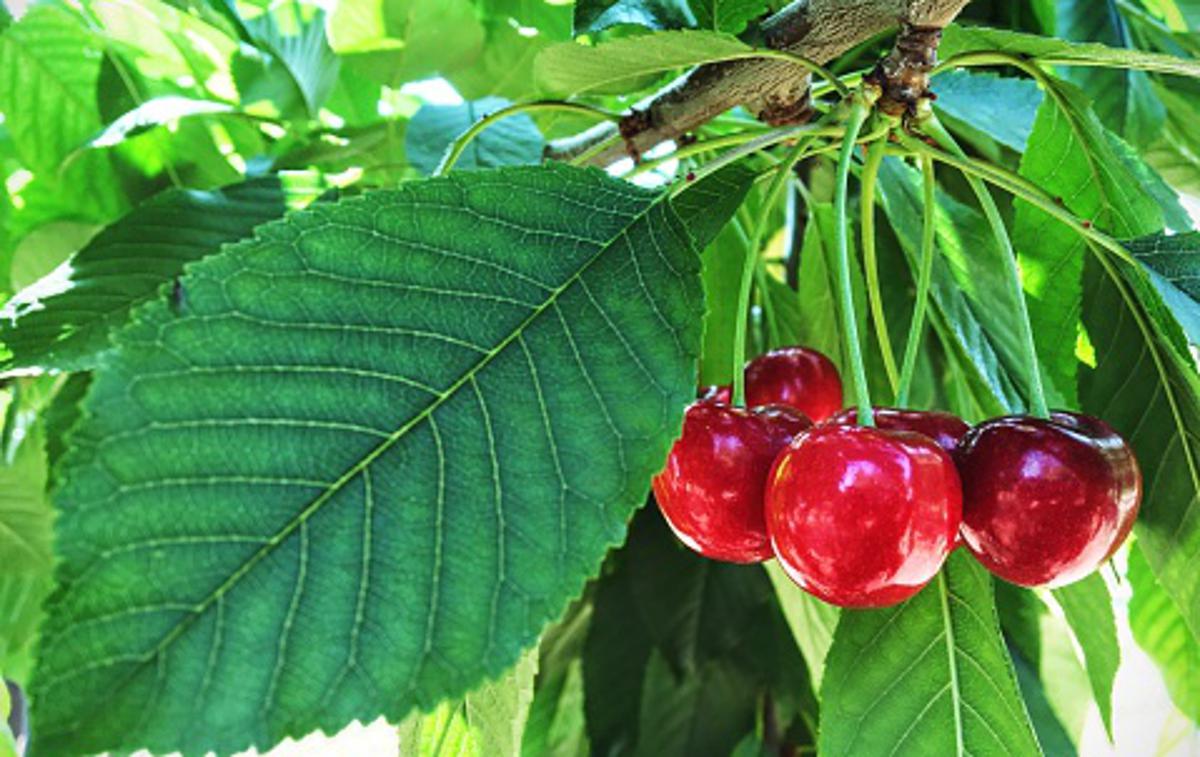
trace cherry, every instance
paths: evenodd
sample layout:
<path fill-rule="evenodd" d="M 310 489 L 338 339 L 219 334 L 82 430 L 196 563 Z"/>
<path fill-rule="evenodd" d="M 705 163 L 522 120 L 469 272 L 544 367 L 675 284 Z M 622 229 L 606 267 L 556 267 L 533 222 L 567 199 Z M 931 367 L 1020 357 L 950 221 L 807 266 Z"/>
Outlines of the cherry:
<path fill-rule="evenodd" d="M 746 400 L 749 405 L 783 404 L 796 408 L 818 424 L 841 409 L 843 401 L 842 383 L 837 369 L 829 358 L 816 350 L 800 347 L 790 347 L 771 351 L 752 360 L 746 368 Z"/>
<path fill-rule="evenodd" d="M 681 437 L 671 449 L 665 468 L 653 479 L 654 496 L 669 526 L 687 546 L 707 557 L 732 562 L 760 562 L 773 556 L 763 516 L 763 499 L 766 477 L 775 458 L 794 436 L 812 425 L 806 417 L 789 407 L 762 407 L 749 410 L 703 400 L 688 406 Z"/>
<path fill-rule="evenodd" d="M 908 431 L 919 433 L 933 440 L 947 452 L 954 456 L 958 444 L 971 428 L 967 423 L 953 414 L 939 411 L 921 411 L 892 408 L 874 407 L 873 412 L 876 427 L 887 430 Z M 843 410 L 830 418 L 829 422 L 842 425 L 858 425 L 858 414 L 856 408 L 850 407 Z"/>
<path fill-rule="evenodd" d="M 992 419 L 972 429 L 962 442 L 958 460 L 964 483 L 964 539 L 969 549 L 991 572 L 1010 582 L 1025 586 L 1062 586 L 1087 576 L 1109 558 L 1124 541 L 1134 524 L 1142 495 L 1142 476 L 1135 456 L 1128 445 L 1110 426 L 1095 418 L 1067 412 L 1053 412 L 1050 420 L 1018 415 Z"/>
<path fill-rule="evenodd" d="M 732 389 L 730 385 L 711 385 L 701 388 L 698 394 L 699 399 L 710 402 L 715 402 L 727 405 L 732 405 Z"/>
<path fill-rule="evenodd" d="M 899 603 L 917 592 L 936 575 L 953 547 L 961 519 L 961 485 L 951 457 L 930 438 L 910 432 L 829 424 L 801 433 L 778 458 L 767 482 L 766 517 L 773 548 L 783 568 L 796 583 L 822 600 L 842 607 L 878 607 Z"/>

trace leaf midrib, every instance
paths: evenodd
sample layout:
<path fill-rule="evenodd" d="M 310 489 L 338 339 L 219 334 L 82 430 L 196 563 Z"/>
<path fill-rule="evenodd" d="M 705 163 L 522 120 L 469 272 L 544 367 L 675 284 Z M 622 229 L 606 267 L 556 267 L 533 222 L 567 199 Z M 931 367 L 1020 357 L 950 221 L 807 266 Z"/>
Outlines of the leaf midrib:
<path fill-rule="evenodd" d="M 152 661 L 188 630 L 192 624 L 218 602 L 337 493 L 414 428 L 427 419 L 511 344 L 520 338 L 531 324 L 557 303 L 562 294 L 581 280 L 582 276 L 632 227 L 643 220 L 667 198 L 661 194 L 635 215 L 559 286 L 549 291 L 545 300 L 493 349 L 483 356 L 454 383 L 344 473 L 278 531 L 189 613 L 172 626 L 157 644 L 132 666 L 131 670 L 109 688 L 109 697 L 122 690 Z M 82 722 L 91 722 L 105 710 L 98 708 Z"/>

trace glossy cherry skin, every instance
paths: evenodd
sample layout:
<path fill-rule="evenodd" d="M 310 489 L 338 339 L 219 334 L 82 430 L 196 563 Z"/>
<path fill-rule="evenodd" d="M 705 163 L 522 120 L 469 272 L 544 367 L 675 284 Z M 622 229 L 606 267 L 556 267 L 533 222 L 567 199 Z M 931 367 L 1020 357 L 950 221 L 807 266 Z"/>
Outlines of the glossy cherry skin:
<path fill-rule="evenodd" d="M 908 431 L 923 434 L 936 442 L 947 452 L 953 456 L 958 444 L 970 429 L 969 424 L 952 414 L 939 411 L 922 411 L 880 407 L 874 407 L 873 412 L 876 427 L 887 430 Z M 843 410 L 831 417 L 828 422 L 843 425 L 858 425 L 858 413 L 856 408 L 851 407 Z"/>
<path fill-rule="evenodd" d="M 778 458 L 767 482 L 766 517 L 774 551 L 787 574 L 806 591 L 831 604 L 859 608 L 889 606 L 911 597 L 934 577 L 953 548 L 961 519 L 961 486 L 952 458 L 930 438 L 909 432 L 828 424 L 801 433 Z"/>
<path fill-rule="evenodd" d="M 1049 420 L 1017 415 L 992 419 L 972 429 L 961 444 L 958 461 L 964 484 L 964 542 L 981 563 L 1000 578 L 1024 586 L 1060 586 L 1079 580 L 1094 571 L 1120 547 L 1134 525 L 1142 494 L 1142 474 L 1130 446 L 1109 426 L 1096 418 L 1065 412 L 1054 412 Z"/>
<path fill-rule="evenodd" d="M 710 558 L 739 563 L 759 562 L 773 557 L 763 516 L 763 497 L 767 475 L 777 455 L 793 437 L 813 424 L 800 413 L 787 407 L 737 408 L 714 402 L 698 401 L 687 409 L 681 438 L 673 446 L 665 467 L 653 480 L 654 496 L 671 530 L 690 548 Z"/>
<path fill-rule="evenodd" d="M 772 351 L 753 359 L 746 368 L 746 403 L 751 406 L 777 404 L 791 406 L 801 411 L 817 424 L 842 409 L 843 391 L 841 379 L 836 368 L 829 358 L 817 351 L 801 347 L 789 347 Z"/>

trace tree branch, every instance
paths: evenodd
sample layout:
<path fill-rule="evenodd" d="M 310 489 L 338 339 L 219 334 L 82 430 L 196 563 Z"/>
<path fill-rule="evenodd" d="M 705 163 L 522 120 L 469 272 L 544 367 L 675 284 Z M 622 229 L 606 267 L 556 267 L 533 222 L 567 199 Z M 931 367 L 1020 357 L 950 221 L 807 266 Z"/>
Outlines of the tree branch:
<path fill-rule="evenodd" d="M 623 119 L 618 128 L 606 123 L 573 137 L 551 143 L 545 152 L 548 159 L 567 160 L 620 134 L 621 140 L 592 156 L 588 162 L 605 166 L 625 156 L 637 158 L 657 144 L 680 137 L 733 107 L 743 105 L 761 120 L 774 125 L 803 122 L 809 117 L 809 76 L 800 66 L 784 61 L 763 59 L 711 64 L 696 68 L 654 96 Z M 863 42 L 898 25 L 926 30 L 939 29 L 950 23 L 970 0 L 796 0 L 762 23 L 767 46 L 799 54 L 824 64 Z"/>

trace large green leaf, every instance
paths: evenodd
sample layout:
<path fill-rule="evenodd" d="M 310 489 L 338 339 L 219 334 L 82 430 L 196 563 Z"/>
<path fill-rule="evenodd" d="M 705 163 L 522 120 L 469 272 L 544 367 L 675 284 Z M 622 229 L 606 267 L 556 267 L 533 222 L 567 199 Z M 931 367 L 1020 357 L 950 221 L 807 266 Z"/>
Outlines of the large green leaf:
<path fill-rule="evenodd" d="M 990 575 L 963 550 L 956 551 L 938 577 L 917 596 L 900 605 L 877 611 L 843 611 L 827 662 L 822 692 L 820 753 L 826 755 L 878 755 L 911 754 L 1020 756 L 1041 753 L 1024 707 L 997 621 Z"/>
<path fill-rule="evenodd" d="M 306 209 L 258 230 L 257 237 L 190 266 L 174 299 L 141 308 L 96 376 L 62 473 L 57 531 L 60 588 L 51 603 L 32 690 L 42 753 L 126 750 L 229 752 L 381 715 L 399 721 L 413 706 L 455 697 L 509 667 L 592 576 L 661 466 L 693 392 L 702 305 L 698 255 L 671 206 L 659 196 L 590 171 L 558 166 L 465 173 Z"/>
<path fill-rule="evenodd" d="M 553 45 L 539 54 L 535 68 L 539 85 L 546 95 L 567 96 L 585 93 L 602 94 L 624 94 L 630 82 L 646 76 L 714 61 L 754 56 L 752 48 L 729 35 L 700 31 L 672 31 L 643 36 L 621 38 L 591 46 L 570 42 Z"/>
<path fill-rule="evenodd" d="M 1066 82 L 1053 81 L 1041 106 L 1028 147 L 1021 162 L 1021 174 L 1065 203 L 1076 215 L 1119 237 L 1131 237 L 1159 230 L 1164 225 L 1161 212 L 1111 140 L 1082 91 Z M 1077 359 L 1075 355 L 1082 304 L 1082 275 L 1087 246 L 1079 233 L 1030 203 L 1018 201 L 1012 236 L 1020 261 L 1023 281 L 1040 358 L 1050 382 L 1059 390 L 1068 406 L 1076 405 Z"/>
<path fill-rule="evenodd" d="M 87 140 L 100 125 L 95 96 L 100 61 L 92 37 L 75 14 L 60 5 L 37 5 L 0 36 L 0 112 L 4 113 L 6 127 L 23 162 L 34 171 L 55 172 L 64 157 Z"/>
<path fill-rule="evenodd" d="M 997 51 L 1053 63 L 1146 71 L 1192 77 L 1200 77 L 1200 61 L 1163 54 L 1125 48 L 1116 48 L 1097 43 L 1076 43 L 1053 37 L 1028 34 L 1000 29 L 952 25 L 946 28 L 939 50 L 943 57 L 949 58 L 962 53 L 981 51 Z"/>
<path fill-rule="evenodd" d="M 401 752 L 408 757 L 510 757 L 519 753 L 523 733 L 533 695 L 533 681 L 537 671 L 537 656 L 535 652 L 524 655 L 513 669 L 495 681 L 490 681 L 458 700 L 443 701 L 431 713 L 412 713 L 398 728 Z"/>
<path fill-rule="evenodd" d="M 1093 695 L 1106 728 L 1111 739 L 1113 691 L 1120 655 L 1112 598 L 1100 573 L 1094 573 L 1085 579 L 1053 591 L 1053 595 L 1062 610 L 1082 653 Z"/>
<path fill-rule="evenodd" d="M 1200 376 L 1181 329 L 1142 267 L 1091 257 L 1085 267 L 1084 322 L 1094 350 L 1095 366 L 1081 371 L 1080 396 L 1084 411 L 1108 421 L 1132 444 L 1143 470 L 1144 495 L 1137 526 L 1138 541 L 1159 581 L 1183 613 L 1192 633 L 1200 637 L 1200 579 L 1194 567 L 1200 556 L 1200 428 Z"/>
<path fill-rule="evenodd" d="M 1157 137 L 1165 119 L 1165 108 L 1157 96 L 1148 75 L 1143 71 L 1084 67 L 1066 68 L 1063 75 L 1093 97 L 1095 110 L 1105 124 L 1137 146 L 1149 145 Z M 1114 0 L 1094 0 L 1088 3 L 1079 3 L 1072 0 L 1058 0 L 1056 36 L 1074 42 L 1099 42 L 1116 49 L 1133 47 L 1128 27 Z"/>
<path fill-rule="evenodd" d="M 1133 635 L 1139 646 L 1147 652 L 1161 670 L 1173 701 L 1179 710 L 1200 725 L 1200 643 L 1189 631 L 1183 615 L 1170 597 L 1157 582 L 1140 549 L 1136 547 L 1130 551 L 1128 577 L 1133 593 L 1129 603 L 1129 622 Z"/>
<path fill-rule="evenodd" d="M 94 238 L 87 246 L 51 274 L 14 296 L 0 312 L 0 340 L 11 354 L 0 366 L 7 368 L 32 366 L 77 371 L 95 366 L 97 355 L 108 347 L 110 335 L 127 321 L 132 309 L 158 295 L 163 287 L 182 273 L 186 264 L 218 251 L 221 245 L 247 237 L 255 226 L 280 217 L 289 207 L 306 204 L 321 192 L 321 183 L 308 173 L 262 177 L 217 191 L 170 190 L 155 196 Z"/>

